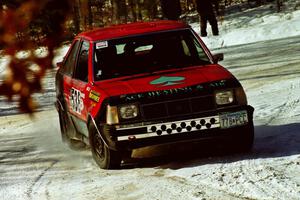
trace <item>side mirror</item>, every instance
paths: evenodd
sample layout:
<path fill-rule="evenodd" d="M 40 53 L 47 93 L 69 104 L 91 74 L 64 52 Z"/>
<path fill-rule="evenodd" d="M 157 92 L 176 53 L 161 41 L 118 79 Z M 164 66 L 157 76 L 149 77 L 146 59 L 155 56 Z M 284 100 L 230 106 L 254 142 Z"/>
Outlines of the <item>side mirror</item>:
<path fill-rule="evenodd" d="M 223 53 L 220 53 L 213 55 L 213 63 L 216 64 L 220 61 L 224 60 L 224 54 Z"/>
<path fill-rule="evenodd" d="M 62 61 L 55 64 L 58 66 L 56 67 L 61 68 L 63 66 L 63 62 Z"/>

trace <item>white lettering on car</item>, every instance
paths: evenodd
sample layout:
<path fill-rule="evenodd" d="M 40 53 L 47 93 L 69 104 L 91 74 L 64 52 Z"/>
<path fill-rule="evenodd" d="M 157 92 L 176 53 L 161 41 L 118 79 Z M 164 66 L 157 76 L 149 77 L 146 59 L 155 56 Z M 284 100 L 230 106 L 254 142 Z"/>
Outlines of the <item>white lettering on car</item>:
<path fill-rule="evenodd" d="M 71 95 L 70 93 L 70 105 L 72 110 L 77 113 L 81 114 L 82 111 L 84 107 L 83 99 L 85 95 L 78 90 L 74 88 L 73 87 L 70 91 Z"/>

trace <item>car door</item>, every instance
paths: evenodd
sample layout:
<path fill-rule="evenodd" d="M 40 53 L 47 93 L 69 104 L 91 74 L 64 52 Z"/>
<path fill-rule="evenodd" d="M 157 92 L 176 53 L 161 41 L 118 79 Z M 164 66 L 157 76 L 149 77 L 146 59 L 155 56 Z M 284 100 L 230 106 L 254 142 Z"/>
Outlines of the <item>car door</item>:
<path fill-rule="evenodd" d="M 58 80 L 63 80 L 61 81 L 62 86 L 59 87 L 62 89 L 63 89 L 63 94 L 64 108 L 69 114 L 71 109 L 70 105 L 71 93 L 70 91 L 72 87 L 72 83 L 73 73 L 74 73 L 77 60 L 78 51 L 80 46 L 80 40 L 74 40 L 68 53 L 64 61 L 63 65 L 59 70 L 59 76 Z"/>
<path fill-rule="evenodd" d="M 66 65 L 71 65 L 71 72 L 69 76 L 67 75 L 64 76 L 64 94 L 65 100 L 68 105 L 68 111 L 71 115 L 72 120 L 77 130 L 78 131 L 84 134 L 87 133 L 86 124 L 87 115 L 88 93 L 88 69 L 90 45 L 88 41 L 84 40 L 80 41 L 79 40 L 73 45 L 78 45 L 77 52 L 73 52 L 73 49 L 72 49 L 68 58 L 67 57 Z"/>
<path fill-rule="evenodd" d="M 87 89 L 88 81 L 88 67 L 89 49 L 90 45 L 88 41 L 83 40 L 81 43 L 79 51 L 76 65 L 72 81 L 72 87 L 70 91 L 71 98 L 70 105 L 71 111 L 75 115 L 82 120 L 86 121 L 87 115 L 87 107 L 88 93 Z"/>

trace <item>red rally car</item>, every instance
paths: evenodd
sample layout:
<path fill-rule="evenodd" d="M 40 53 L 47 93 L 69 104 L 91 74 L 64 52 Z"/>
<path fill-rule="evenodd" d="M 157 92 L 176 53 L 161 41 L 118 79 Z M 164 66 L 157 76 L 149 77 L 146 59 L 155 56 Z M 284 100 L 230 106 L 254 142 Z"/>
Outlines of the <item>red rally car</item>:
<path fill-rule="evenodd" d="M 153 145 L 177 143 L 178 145 L 189 142 L 221 142 L 242 150 L 250 150 L 253 144 L 254 133 L 253 122 L 253 108 L 247 104 L 246 96 L 240 83 L 231 73 L 217 63 L 223 59 L 223 54 L 212 55 L 205 45 L 191 27 L 181 22 L 169 21 L 134 23 L 103 28 L 79 34 L 74 40 L 63 62 L 57 64 L 59 68 L 56 77 L 56 93 L 57 97 L 56 106 L 59 116 L 62 138 L 71 145 L 85 144 L 90 146 L 95 161 L 102 168 L 106 169 L 119 167 L 125 155 L 129 155 L 133 149 Z"/>

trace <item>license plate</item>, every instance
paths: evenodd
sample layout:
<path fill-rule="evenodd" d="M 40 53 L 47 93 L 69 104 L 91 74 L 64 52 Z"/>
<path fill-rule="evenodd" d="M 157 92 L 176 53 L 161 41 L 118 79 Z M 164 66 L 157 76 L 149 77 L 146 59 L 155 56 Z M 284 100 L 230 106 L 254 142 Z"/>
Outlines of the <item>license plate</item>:
<path fill-rule="evenodd" d="M 248 119 L 247 112 L 245 111 L 240 111 L 238 112 L 222 114 L 220 116 L 220 122 L 221 128 L 225 129 L 228 128 L 239 126 L 243 125 L 248 123 Z"/>

